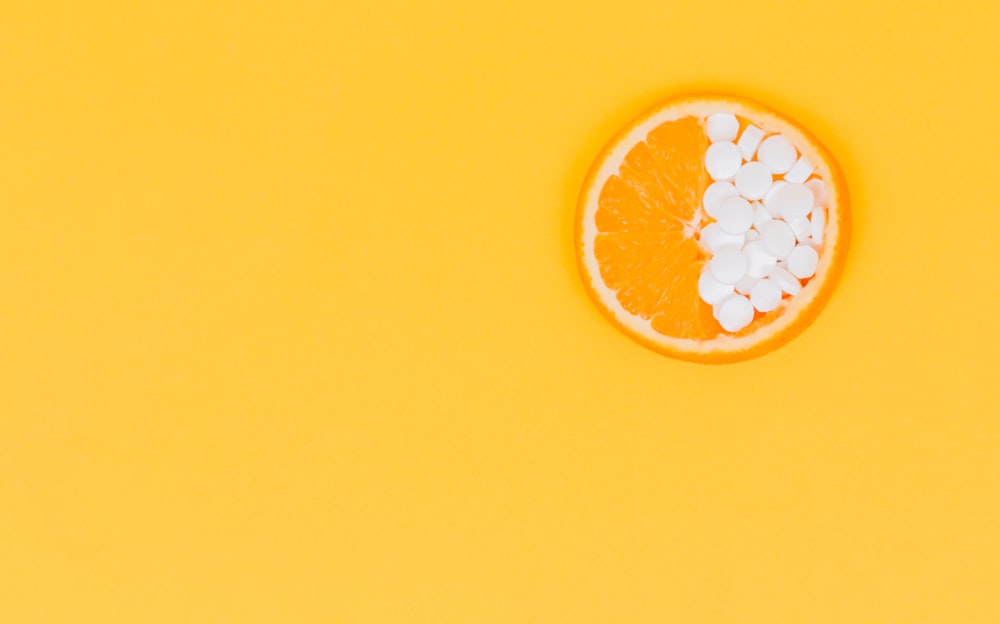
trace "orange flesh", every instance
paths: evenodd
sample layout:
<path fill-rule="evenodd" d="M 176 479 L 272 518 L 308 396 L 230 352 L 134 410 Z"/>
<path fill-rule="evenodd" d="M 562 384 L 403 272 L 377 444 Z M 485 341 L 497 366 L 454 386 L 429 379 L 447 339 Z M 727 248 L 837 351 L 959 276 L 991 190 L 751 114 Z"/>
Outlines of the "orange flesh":
<path fill-rule="evenodd" d="M 698 297 L 698 279 L 707 258 L 697 241 L 696 232 L 705 225 L 700 208 L 704 191 L 711 182 L 703 163 L 709 141 L 701 121 L 692 116 L 659 125 L 626 155 L 616 175 L 611 176 L 601 189 L 595 219 L 598 232 L 593 246 L 603 282 L 616 292 L 616 297 L 625 310 L 651 322 L 653 329 L 666 336 L 699 340 L 713 339 L 725 333 L 712 313 L 712 308 Z M 779 317 L 784 309 L 782 305 L 767 314 L 758 314 L 749 326 L 728 336 L 750 335 Z M 740 119 L 742 128 L 748 121 Z"/>

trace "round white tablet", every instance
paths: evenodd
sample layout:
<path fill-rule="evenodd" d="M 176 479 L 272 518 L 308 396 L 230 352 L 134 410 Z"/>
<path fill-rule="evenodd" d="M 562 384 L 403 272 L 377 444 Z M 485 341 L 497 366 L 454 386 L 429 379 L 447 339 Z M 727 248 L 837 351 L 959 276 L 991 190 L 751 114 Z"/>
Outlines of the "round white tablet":
<path fill-rule="evenodd" d="M 823 180 L 814 178 L 805 182 L 805 185 L 813 191 L 816 206 L 822 206 L 826 204 L 829 198 L 827 188 Z"/>
<path fill-rule="evenodd" d="M 749 295 L 753 286 L 762 278 L 756 278 L 746 275 L 735 285 L 735 291 L 740 294 L 745 295 Z"/>
<path fill-rule="evenodd" d="M 805 216 L 813 209 L 815 200 L 812 190 L 803 184 L 787 183 L 771 190 L 765 197 L 764 204 L 772 214 L 776 212 L 786 219 Z"/>
<path fill-rule="evenodd" d="M 773 179 L 770 170 L 763 164 L 759 162 L 748 162 L 739 169 L 735 176 L 735 187 L 742 196 L 750 200 L 755 200 L 763 198 L 771 186 Z"/>
<path fill-rule="evenodd" d="M 740 194 L 731 182 L 723 181 L 717 181 L 708 186 L 703 196 L 703 205 L 708 215 L 717 219 L 717 212 L 722 201 L 730 197 L 735 197 Z"/>
<path fill-rule="evenodd" d="M 701 274 L 698 284 L 698 290 L 700 298 L 705 302 L 711 305 L 717 304 L 726 297 L 733 293 L 733 285 L 723 284 L 714 278 L 711 272 L 706 270 Z"/>
<path fill-rule="evenodd" d="M 744 234 L 753 225 L 753 210 L 750 204 L 744 199 L 740 197 L 731 197 L 723 201 L 718 211 L 717 219 L 719 224 L 724 231 L 731 234 Z"/>
<path fill-rule="evenodd" d="M 761 312 L 768 312 L 774 310 L 780 304 L 782 296 L 782 291 L 780 286 L 771 279 L 766 278 L 758 281 L 751 290 L 750 295 L 750 300 L 754 308 Z"/>
<path fill-rule="evenodd" d="M 730 234 L 724 231 L 718 222 L 713 222 L 702 228 L 699 234 L 699 241 L 703 248 L 714 254 L 720 249 L 724 247 L 734 247 L 741 248 L 745 242 L 745 236 L 740 234 Z"/>
<path fill-rule="evenodd" d="M 705 156 L 705 166 L 710 176 L 715 180 L 727 180 L 734 177 L 742 163 L 742 157 L 739 149 L 733 142 L 717 142 L 709 146 Z"/>
<path fill-rule="evenodd" d="M 796 161 L 797 155 L 796 150 L 786 138 L 780 135 L 773 135 L 763 140 L 759 147 L 757 155 L 759 161 L 766 165 L 769 170 L 776 174 L 783 174 L 787 172 L 792 168 Z"/>
<path fill-rule="evenodd" d="M 712 142 L 727 141 L 731 142 L 736 139 L 739 129 L 739 122 L 734 115 L 726 113 L 718 113 L 707 116 L 706 131 L 709 138 Z"/>
<path fill-rule="evenodd" d="M 761 234 L 761 242 L 764 248 L 777 259 L 785 259 L 794 247 L 796 242 L 796 238 L 794 233 L 787 223 L 781 220 L 773 220 L 760 226 L 759 230 Z"/>
<path fill-rule="evenodd" d="M 718 315 L 719 322 L 726 331 L 733 332 L 739 331 L 747 326 L 752 322 L 754 315 L 754 308 L 747 297 L 739 295 L 732 295 L 720 303 Z"/>
<path fill-rule="evenodd" d="M 816 271 L 819 259 L 819 254 L 814 248 L 808 245 L 797 245 L 789 254 L 787 258 L 787 265 L 788 271 L 798 278 L 805 279 L 813 276 Z"/>
<path fill-rule="evenodd" d="M 709 262 L 709 268 L 712 275 L 719 283 L 730 285 L 734 285 L 741 280 L 746 273 L 747 267 L 747 259 L 739 249 L 734 247 L 728 247 L 719 250 Z"/>

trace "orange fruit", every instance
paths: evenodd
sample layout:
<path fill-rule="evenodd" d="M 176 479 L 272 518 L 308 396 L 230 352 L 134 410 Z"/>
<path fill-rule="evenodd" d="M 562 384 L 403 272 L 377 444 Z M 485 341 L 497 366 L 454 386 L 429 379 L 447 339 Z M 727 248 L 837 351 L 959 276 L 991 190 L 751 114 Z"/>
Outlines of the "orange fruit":
<path fill-rule="evenodd" d="M 849 204 L 844 175 L 832 155 L 812 134 L 785 116 L 757 102 L 731 96 L 693 95 L 666 100 L 622 129 L 597 157 L 586 178 L 579 199 L 575 227 L 575 245 L 579 269 L 587 292 L 605 317 L 627 335 L 648 348 L 673 357 L 705 363 L 737 362 L 762 355 L 790 341 L 814 320 L 832 293 L 844 266 L 850 234 Z M 781 133 L 815 166 L 811 179 L 821 179 L 826 189 L 826 222 L 816 271 L 797 295 L 785 298 L 775 310 L 765 313 L 757 312 L 748 326 L 733 333 L 724 331 L 714 316 L 712 306 L 700 300 L 697 283 L 709 257 L 698 240 L 698 232 L 711 221 L 702 204 L 704 191 L 712 181 L 705 167 L 705 154 L 710 144 L 705 125 L 708 114 L 729 113 L 737 116 L 741 130 L 751 123 L 769 134 Z"/>

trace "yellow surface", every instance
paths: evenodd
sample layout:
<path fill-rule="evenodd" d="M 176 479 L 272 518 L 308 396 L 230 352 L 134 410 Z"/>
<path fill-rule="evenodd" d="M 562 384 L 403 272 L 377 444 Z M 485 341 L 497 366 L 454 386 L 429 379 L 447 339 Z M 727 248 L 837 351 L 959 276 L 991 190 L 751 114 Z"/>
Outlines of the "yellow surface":
<path fill-rule="evenodd" d="M 0 619 L 5 623 L 505 622 L 849 623 L 1000 622 L 1000 421 L 997 167 L 999 16 L 996 2 L 605 2 L 170 2 L 4 1 L 0 13 Z M 660 97 L 691 88 L 728 89 L 773 104 L 819 134 L 843 163 L 855 200 L 855 242 L 843 282 L 819 321 L 792 344 L 762 359 L 728 368 L 676 362 L 638 347 L 604 321 L 585 295 L 573 262 L 571 228 L 575 198 L 588 164 L 615 130 Z"/>

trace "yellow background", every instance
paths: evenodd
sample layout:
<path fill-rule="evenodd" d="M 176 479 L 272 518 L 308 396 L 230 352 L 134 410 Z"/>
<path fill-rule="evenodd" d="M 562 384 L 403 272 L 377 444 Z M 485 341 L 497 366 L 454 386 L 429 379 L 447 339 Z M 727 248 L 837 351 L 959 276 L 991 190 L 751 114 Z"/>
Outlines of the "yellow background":
<path fill-rule="evenodd" d="M 995 2 L 756 1 L 454 2 L 52 2 L 4 0 L 0 15 L 0 621 L 6 623 L 503 622 L 852 623 L 1000 621 L 1000 387 L 997 379 L 998 267 L 999 13 Z M 589 163 L 617 128 L 665 95 L 701 87 L 729 90 L 771 103 L 812 129 L 842 160 L 854 198 L 855 239 L 844 278 L 820 320 L 790 345 L 762 359 L 726 368 L 676 362 L 635 345 L 606 322 L 586 297 L 574 266 L 571 225 L 576 195 Z"/>

